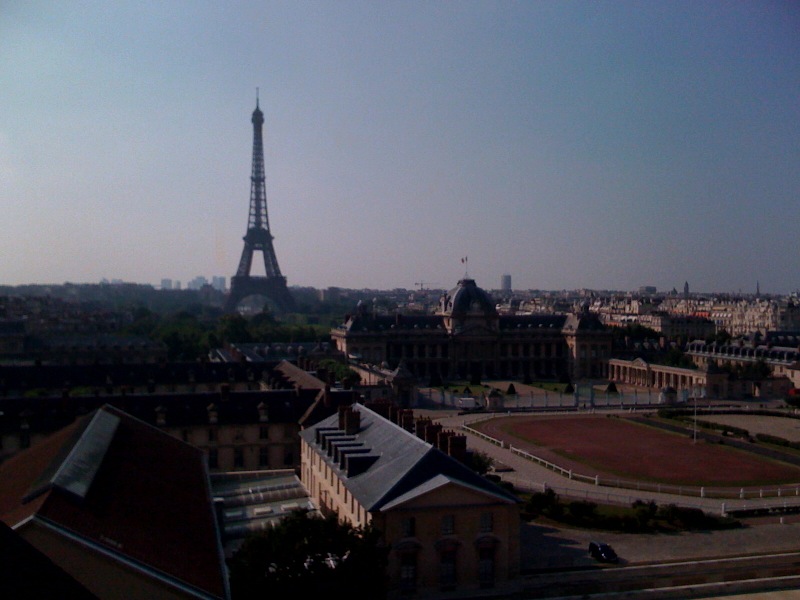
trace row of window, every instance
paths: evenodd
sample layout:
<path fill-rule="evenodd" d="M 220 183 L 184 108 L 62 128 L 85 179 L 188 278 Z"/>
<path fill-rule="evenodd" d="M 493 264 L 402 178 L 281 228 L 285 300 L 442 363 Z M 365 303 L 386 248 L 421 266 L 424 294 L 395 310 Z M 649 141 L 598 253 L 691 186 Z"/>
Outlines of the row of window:
<path fill-rule="evenodd" d="M 309 489 L 316 489 L 321 504 L 328 506 L 330 503 L 328 499 L 333 496 L 334 490 L 337 497 L 343 497 L 343 501 L 338 502 L 344 506 L 348 506 L 354 522 L 367 523 L 367 514 L 363 507 L 355 498 L 334 471 L 310 446 L 304 445 L 310 469 L 307 470 L 308 476 Z M 323 482 L 331 489 L 330 493 L 323 487 Z"/>
<path fill-rule="evenodd" d="M 523 360 L 505 360 L 496 362 L 491 360 L 476 361 L 477 368 L 477 375 L 483 378 L 494 378 L 517 377 L 523 375 L 534 377 L 552 378 L 560 376 L 565 366 L 553 359 L 539 359 L 535 362 L 527 362 Z M 442 363 L 407 361 L 406 368 L 418 377 L 439 376 L 445 378 L 455 376 L 461 379 L 466 379 L 476 373 L 473 365 L 462 362 L 451 371 L 449 363 Z"/>
<path fill-rule="evenodd" d="M 455 589 L 458 583 L 457 576 L 458 547 L 448 547 L 439 551 L 439 586 L 441 590 L 446 591 Z M 418 552 L 410 551 L 400 555 L 400 590 L 407 593 L 415 592 L 417 585 L 417 570 Z M 495 550 L 491 547 L 481 547 L 477 549 L 478 555 L 478 575 L 479 585 L 483 588 L 489 588 L 494 586 L 495 574 Z"/>
<path fill-rule="evenodd" d="M 455 356 L 476 356 L 491 355 L 496 352 L 495 345 L 489 344 L 478 346 L 457 346 L 451 351 L 447 345 L 405 344 L 390 344 L 387 349 L 387 356 L 389 360 L 404 358 L 432 358 L 449 359 L 451 353 Z M 509 357 L 532 357 L 539 358 L 562 357 L 564 353 L 564 344 L 538 343 L 527 344 L 522 343 L 518 344 L 499 344 L 499 356 L 504 358 Z M 358 355 L 358 348 L 354 347 L 350 352 Z"/>
<path fill-rule="evenodd" d="M 274 426 L 263 425 L 259 427 L 258 440 L 268 440 L 275 437 L 274 432 L 277 428 Z M 208 443 L 214 443 L 219 441 L 219 427 L 209 427 L 206 434 Z M 282 432 L 283 438 L 278 437 L 277 439 L 287 439 L 294 438 L 296 431 L 295 425 L 285 425 Z M 233 441 L 238 442 L 243 442 L 247 441 L 244 428 L 234 430 Z M 184 442 L 191 443 L 191 430 L 184 427 L 181 431 L 181 438 Z M 274 434 L 270 437 L 270 430 L 271 426 Z"/>
<path fill-rule="evenodd" d="M 269 447 L 259 447 L 258 452 L 258 467 L 267 468 L 276 466 L 270 464 L 270 459 Z M 207 449 L 209 468 L 216 469 L 220 467 L 220 450 L 216 448 Z M 233 448 L 233 468 L 245 468 L 245 453 L 243 448 Z M 290 467 L 294 465 L 294 451 L 286 449 L 284 453 L 283 462 L 283 467 Z"/>
<path fill-rule="evenodd" d="M 453 514 L 446 514 L 441 517 L 440 526 L 440 534 L 444 536 L 456 534 L 456 516 Z M 479 523 L 479 529 L 480 533 L 491 533 L 494 529 L 494 513 L 487 511 L 480 514 Z M 414 537 L 416 534 L 416 517 L 407 517 L 401 521 L 402 537 Z"/>

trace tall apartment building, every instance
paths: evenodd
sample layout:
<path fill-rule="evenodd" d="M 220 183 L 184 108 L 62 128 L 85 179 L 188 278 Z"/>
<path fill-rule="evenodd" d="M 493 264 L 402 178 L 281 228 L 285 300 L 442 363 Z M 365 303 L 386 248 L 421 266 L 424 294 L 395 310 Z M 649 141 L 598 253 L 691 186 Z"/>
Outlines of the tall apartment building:
<path fill-rule="evenodd" d="M 224 292 L 226 285 L 226 278 L 223 276 L 212 276 L 212 287 L 217 290 Z"/>

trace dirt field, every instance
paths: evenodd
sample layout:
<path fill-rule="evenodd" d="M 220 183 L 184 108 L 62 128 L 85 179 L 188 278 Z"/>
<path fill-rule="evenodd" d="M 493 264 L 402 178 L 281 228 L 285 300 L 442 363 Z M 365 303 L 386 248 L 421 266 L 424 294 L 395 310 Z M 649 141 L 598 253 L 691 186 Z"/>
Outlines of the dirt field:
<path fill-rule="evenodd" d="M 632 422 L 628 419 L 592 415 L 588 416 L 531 416 L 495 419 L 482 423 L 478 428 L 488 435 L 505 440 L 518 447 L 584 475 L 610 475 L 632 480 L 660 482 L 666 484 L 727 487 L 745 487 L 800 482 L 800 468 L 765 459 L 727 446 L 702 442 L 694 444 L 690 436 L 681 436 Z"/>

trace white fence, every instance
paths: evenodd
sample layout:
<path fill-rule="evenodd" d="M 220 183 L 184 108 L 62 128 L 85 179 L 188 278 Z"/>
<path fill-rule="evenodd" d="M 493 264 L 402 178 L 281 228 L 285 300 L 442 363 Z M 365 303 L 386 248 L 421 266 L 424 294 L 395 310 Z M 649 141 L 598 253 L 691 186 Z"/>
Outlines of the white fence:
<path fill-rule="evenodd" d="M 635 481 L 578 473 L 571 469 L 567 469 L 543 458 L 507 444 L 503 441 L 487 435 L 470 426 L 479 422 L 506 415 L 486 414 L 464 423 L 461 429 L 502 448 L 506 448 L 514 454 L 548 469 L 569 480 L 596 486 L 657 494 L 666 494 L 681 497 L 689 497 L 739 501 L 736 507 L 747 506 L 740 501 L 753 500 L 772 500 L 765 505 L 761 503 L 755 503 L 765 508 L 774 507 L 792 508 L 800 507 L 800 484 L 771 487 L 753 488 L 719 488 L 700 486 L 680 486 L 650 482 Z M 588 494 L 588 490 L 575 488 L 569 496 Z M 619 497 L 624 499 L 624 504 L 633 496 L 623 494 Z M 598 498 L 609 494 L 598 491 Z M 530 484 L 537 488 L 544 484 Z M 506 473 L 503 478 L 510 478 Z M 634 497 L 631 502 L 641 497 Z M 538 489 L 525 491 L 542 491 Z"/>
<path fill-rule="evenodd" d="M 496 408 L 500 410 L 510 410 L 521 411 L 525 410 L 582 409 L 600 408 L 613 409 L 631 409 L 657 406 L 665 404 L 665 399 L 661 393 L 650 390 L 628 393 L 614 393 L 598 392 L 590 387 L 579 386 L 574 392 L 568 393 L 548 391 L 544 390 L 518 394 L 505 394 L 497 402 L 501 403 Z M 473 394 L 465 390 L 468 386 L 461 390 L 454 390 L 427 388 L 418 392 L 418 399 L 420 403 L 428 402 L 451 408 L 459 409 L 464 408 L 464 400 L 469 398 L 480 407 L 485 406 L 485 400 L 481 394 Z"/>

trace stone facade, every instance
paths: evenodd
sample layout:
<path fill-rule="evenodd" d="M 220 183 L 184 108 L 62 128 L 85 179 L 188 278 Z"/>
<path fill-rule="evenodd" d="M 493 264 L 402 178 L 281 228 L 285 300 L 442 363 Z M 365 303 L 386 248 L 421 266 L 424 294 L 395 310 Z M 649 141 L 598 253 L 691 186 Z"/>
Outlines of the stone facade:
<path fill-rule="evenodd" d="M 362 305 L 330 334 L 337 348 L 355 362 L 395 369 L 401 364 L 418 379 L 426 383 L 453 380 L 489 380 L 493 379 L 546 380 L 606 378 L 611 348 L 611 334 L 587 308 L 571 315 L 500 315 L 490 296 L 470 279 L 462 279 L 456 288 L 442 295 L 437 311 L 429 315 L 380 315 Z"/>
<path fill-rule="evenodd" d="M 356 405 L 340 408 L 338 417 L 331 417 L 302 432 L 301 478 L 313 502 L 325 514 L 337 514 L 340 519 L 356 527 L 372 525 L 380 532 L 389 551 L 387 571 L 392 597 L 414 594 L 426 595 L 495 587 L 518 577 L 520 565 L 520 520 L 518 499 L 477 474 L 461 462 L 466 458 L 466 439 L 427 420 L 417 424 L 411 410 L 394 410 L 391 405 L 375 406 Z"/>

